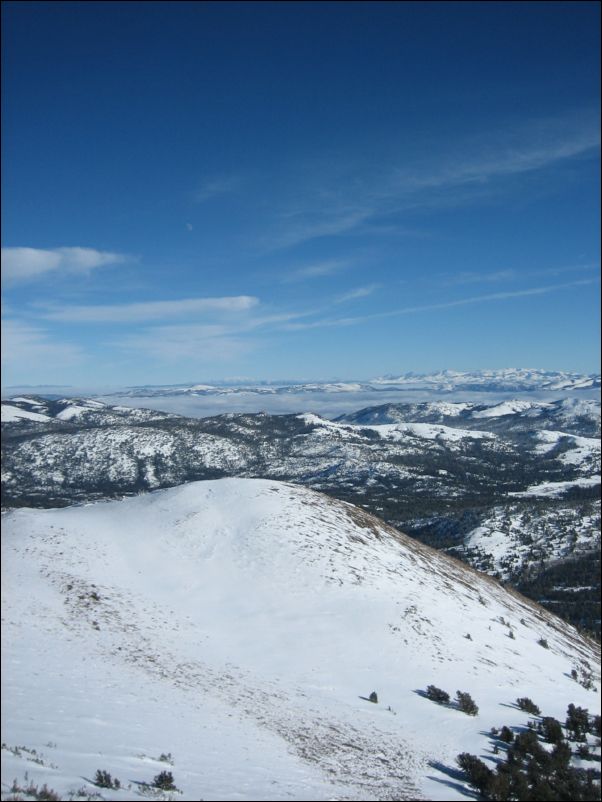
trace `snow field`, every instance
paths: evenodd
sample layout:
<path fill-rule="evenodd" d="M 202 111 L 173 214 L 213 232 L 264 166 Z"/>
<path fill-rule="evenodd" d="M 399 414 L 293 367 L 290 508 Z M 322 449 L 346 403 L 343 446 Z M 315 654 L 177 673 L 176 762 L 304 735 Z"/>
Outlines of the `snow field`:
<path fill-rule="evenodd" d="M 433 765 L 452 766 L 460 750 L 488 756 L 491 745 L 483 733 L 500 724 L 524 725 L 528 716 L 511 705 L 518 696 L 530 696 L 546 714 L 563 719 L 570 701 L 594 710 L 599 697 L 570 679 L 571 668 L 590 664 L 599 685 L 596 650 L 565 623 L 485 577 L 395 532 L 356 508 L 293 485 L 261 480 L 230 479 L 195 483 L 123 500 L 57 510 L 18 510 L 4 516 L 3 743 L 24 746 L 45 754 L 46 767 L 3 750 L 3 793 L 22 770 L 65 795 L 91 780 L 99 768 L 132 785 L 125 793 L 102 791 L 104 798 L 140 799 L 138 782 L 148 781 L 166 766 L 152 759 L 171 751 L 175 783 L 189 799 L 462 799 L 462 787 Z M 476 719 L 426 700 L 418 693 L 432 683 L 454 695 L 457 689 L 469 691 L 481 709 Z M 374 689 L 380 697 L 378 706 L 362 700 Z"/>

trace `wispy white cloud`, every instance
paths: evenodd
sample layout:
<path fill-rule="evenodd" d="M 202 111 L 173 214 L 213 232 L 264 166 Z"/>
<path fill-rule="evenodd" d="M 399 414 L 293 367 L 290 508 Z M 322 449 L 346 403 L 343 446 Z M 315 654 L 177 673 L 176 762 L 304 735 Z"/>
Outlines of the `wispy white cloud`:
<path fill-rule="evenodd" d="M 244 182 L 243 176 L 239 174 L 231 174 L 216 177 L 203 181 L 194 193 L 194 201 L 197 203 L 204 203 L 216 197 L 230 194 L 236 192 L 240 189 Z"/>
<path fill-rule="evenodd" d="M 236 296 L 193 298 L 165 301 L 154 301 L 109 305 L 69 305 L 57 307 L 47 307 L 41 312 L 41 316 L 49 320 L 68 322 L 95 323 L 103 322 L 124 323 L 134 323 L 143 321 L 160 320 L 177 317 L 181 318 L 211 313 L 232 314 L 249 311 L 259 303 L 259 299 L 253 296 Z"/>
<path fill-rule="evenodd" d="M 564 283 L 537 287 L 520 290 L 493 293 L 429 304 L 410 306 L 358 316 L 341 318 L 334 317 L 324 318 L 313 321 L 295 321 L 284 323 L 281 328 L 291 331 L 327 327 L 341 327 L 355 325 L 375 320 L 464 306 L 480 304 L 517 298 L 542 295 L 569 288 L 591 285 L 599 283 L 599 278 L 593 278 Z"/>
<path fill-rule="evenodd" d="M 296 267 L 286 271 L 282 276 L 282 280 L 286 282 L 294 282 L 307 280 L 329 276 L 339 273 L 348 268 L 350 264 L 348 261 L 340 259 L 329 259 L 316 262 L 300 267 Z"/>
<path fill-rule="evenodd" d="M 112 344 L 120 351 L 133 352 L 155 361 L 168 363 L 185 361 L 189 369 L 193 370 L 195 366 L 234 360 L 252 351 L 255 346 L 255 341 L 236 333 L 225 326 L 215 325 L 172 325 L 147 328 L 134 334 L 121 338 Z"/>
<path fill-rule="evenodd" d="M 320 309 L 310 309 L 294 311 L 265 310 L 260 307 L 256 310 L 251 308 L 243 314 L 220 315 L 213 321 L 193 322 L 158 325 L 148 325 L 131 333 L 112 338 L 107 344 L 111 349 L 138 354 L 145 358 L 165 362 L 176 360 L 186 360 L 191 367 L 195 364 L 204 365 L 214 362 L 234 360 L 256 349 L 268 333 L 281 331 L 288 323 L 320 313 Z"/>
<path fill-rule="evenodd" d="M 480 147 L 481 155 L 473 152 L 469 157 L 441 167 L 431 172 L 418 172 L 414 170 L 400 169 L 394 172 L 394 185 L 401 191 L 413 193 L 417 191 L 469 184 L 479 184 L 486 183 L 498 177 L 541 170 L 566 160 L 592 153 L 600 147 L 600 134 L 595 126 L 589 126 L 584 130 L 578 130 L 562 133 L 548 141 L 541 141 L 542 136 L 541 127 L 537 125 L 536 133 L 522 130 L 519 134 L 513 133 L 506 141 L 498 139 L 492 146 L 484 142 Z"/>
<path fill-rule="evenodd" d="M 330 176 L 321 169 L 305 179 L 305 190 L 297 192 L 294 204 L 282 212 L 271 233 L 262 244 L 267 251 L 292 247 L 317 238 L 363 233 L 378 233 L 378 225 L 399 228 L 400 217 L 405 212 L 418 209 L 425 210 L 470 203 L 501 191 L 503 179 L 547 170 L 568 161 L 594 156 L 599 152 L 600 136 L 597 116 L 587 110 L 579 114 L 571 114 L 555 119 L 535 120 L 517 127 L 504 126 L 496 131 L 477 135 L 470 141 L 447 146 L 445 156 L 435 162 L 431 154 L 423 160 L 387 165 L 374 170 L 374 176 L 359 176 L 351 169 L 345 174 L 337 167 Z"/>
<path fill-rule="evenodd" d="M 130 261 L 133 257 L 123 254 L 96 250 L 91 248 L 75 247 L 62 247 L 49 250 L 26 247 L 8 247 L 1 250 L 2 279 L 11 283 L 32 281 L 44 277 L 48 274 L 64 273 L 73 274 L 88 274 L 94 269 L 105 266 Z"/>
<path fill-rule="evenodd" d="M 599 266 L 594 264 L 578 265 L 544 268 L 540 269 L 508 269 L 491 272 L 466 271 L 451 275 L 442 276 L 438 282 L 444 285 L 490 283 L 497 283 L 507 281 L 514 281 L 522 279 L 541 278 L 569 274 L 599 271 Z"/>
<path fill-rule="evenodd" d="M 370 296 L 383 285 L 377 284 L 372 284 L 366 286 L 360 287 L 350 290 L 335 297 L 334 302 L 335 304 L 339 304 Z"/>
<path fill-rule="evenodd" d="M 56 375 L 64 368 L 80 365 L 84 360 L 84 353 L 80 346 L 58 340 L 43 328 L 13 319 L 2 320 L 1 357 L 3 372 L 3 384 L 12 383 L 11 378 L 14 371 L 22 371 L 25 366 L 30 375 L 45 375 L 51 380 L 56 380 Z"/>
<path fill-rule="evenodd" d="M 493 283 L 514 280 L 521 275 L 519 272 L 512 269 L 495 271 L 490 273 L 471 271 L 462 272 L 444 279 L 442 283 L 450 285 L 451 284 Z"/>
<path fill-rule="evenodd" d="M 322 207 L 322 214 L 311 207 L 305 214 L 300 213 L 296 216 L 300 219 L 284 221 L 279 227 L 279 231 L 264 242 L 268 250 L 278 250 L 290 247 L 318 238 L 342 235 L 354 230 L 374 216 L 376 210 L 375 206 L 368 205 L 361 208 L 340 210 L 326 207 Z"/>

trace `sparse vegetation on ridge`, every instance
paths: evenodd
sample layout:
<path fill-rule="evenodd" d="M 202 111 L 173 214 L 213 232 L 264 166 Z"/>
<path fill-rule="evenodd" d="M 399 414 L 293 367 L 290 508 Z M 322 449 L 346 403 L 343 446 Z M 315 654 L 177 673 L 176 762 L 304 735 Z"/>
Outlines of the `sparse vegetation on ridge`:
<path fill-rule="evenodd" d="M 456 697 L 458 708 L 467 715 L 474 716 L 478 715 L 479 709 L 476 703 L 468 692 L 463 692 L 458 690 L 456 693 Z"/>
<path fill-rule="evenodd" d="M 528 697 L 521 697 L 516 699 L 516 703 L 519 708 L 524 711 L 534 715 L 539 715 L 540 711 L 539 707 Z"/>
<path fill-rule="evenodd" d="M 600 771 L 596 769 L 586 769 L 573 765 L 575 758 L 589 761 L 593 756 L 588 743 L 579 743 L 573 752 L 568 741 L 586 740 L 596 727 L 595 717 L 590 717 L 588 711 L 570 704 L 567 710 L 567 721 L 564 727 L 553 717 L 544 717 L 537 723 L 529 722 L 530 728 L 516 734 L 505 724 L 500 731 L 494 730 L 491 734 L 493 738 L 505 744 L 505 758 L 498 758 L 493 769 L 476 756 L 465 752 L 458 755 L 457 762 L 470 784 L 487 800 L 519 800 L 523 802 L 539 802 L 561 800 L 565 802 L 582 802 L 600 799 Z M 597 752 L 595 759 L 600 760 L 600 744 L 598 740 L 595 745 Z M 496 742 L 493 752 L 496 756 L 501 752 Z M 542 742 L 549 744 L 552 749 L 543 747 Z"/>
<path fill-rule="evenodd" d="M 117 790 L 121 788 L 120 780 L 116 778 L 112 778 L 110 773 L 104 770 L 97 770 L 95 776 L 94 784 L 102 788 Z"/>
<path fill-rule="evenodd" d="M 442 704 L 448 704 L 450 700 L 450 695 L 446 692 L 439 688 L 433 685 L 429 685 L 426 690 L 426 696 L 433 701 Z"/>
<path fill-rule="evenodd" d="M 168 791 L 175 791 L 179 790 L 175 786 L 172 772 L 167 771 L 163 771 L 155 776 L 152 783 L 153 787 Z"/>
<path fill-rule="evenodd" d="M 458 751 L 475 752 L 482 727 L 489 728 L 502 686 L 506 699 L 527 699 L 538 688 L 537 702 L 558 716 L 554 690 L 560 686 L 585 708 L 590 694 L 574 683 L 569 670 L 589 659 L 596 672 L 596 652 L 574 630 L 493 580 L 389 528 L 368 513 L 290 483 L 228 479 L 68 511 L 8 513 L 3 532 L 4 571 L 11 567 L 14 582 L 41 568 L 25 595 L 10 597 L 5 618 L 22 628 L 55 672 L 58 645 L 75 659 L 67 680 L 54 682 L 61 696 L 42 702 L 53 728 L 43 725 L 38 743 L 54 738 L 71 754 L 74 730 L 88 755 L 77 776 L 91 778 L 98 765 L 104 781 L 114 783 L 116 764 L 89 763 L 89 754 L 116 756 L 115 744 L 122 744 L 117 773 L 121 782 L 132 782 L 132 792 L 89 786 L 106 797 L 138 795 L 156 799 L 192 793 L 196 748 L 179 751 L 183 737 L 209 754 L 228 747 L 205 792 L 214 796 L 240 778 L 227 779 L 231 745 L 239 761 L 252 755 L 246 769 L 264 789 L 263 748 L 286 741 L 287 750 L 279 769 L 280 787 L 298 791 L 295 761 L 315 763 L 316 784 L 334 779 L 338 796 L 369 793 L 380 799 L 427 796 L 437 778 L 423 775 L 421 757 L 444 744 L 448 763 Z M 61 768 L 61 787 L 48 772 L 35 778 L 64 793 L 73 756 Z M 178 777 L 158 777 L 171 757 L 166 746 L 179 750 Z M 224 664 L 223 639 L 237 637 L 237 662 Z M 522 624 L 515 643 L 508 642 L 502 619 Z M 367 696 L 377 686 L 380 705 L 357 701 L 357 693 Z M 29 692 L 24 714 L 41 705 L 41 696 Z M 227 593 L 233 604 L 213 605 L 214 591 Z M 122 667 L 117 686 L 106 682 L 107 671 Z M 107 701 L 91 718 L 87 691 L 93 700 Z M 551 639 L 549 652 L 535 644 L 540 632 Z M 426 677 L 446 685 L 419 691 Z M 89 629 L 92 616 L 102 623 L 102 635 Z M 49 593 L 61 603 L 48 610 L 43 604 Z M 23 679 L 35 690 L 36 666 Z M 511 703 L 512 725 L 524 715 Z M 252 742 L 258 723 L 268 737 Z M 154 720 L 166 723 L 163 729 L 148 730 Z M 237 610 L 245 604 L 244 632 Z M 582 749 L 584 767 L 596 767 Z M 11 768 L 20 758 L 4 752 Z M 154 781 L 174 785 L 170 791 L 155 786 Z M 444 703 L 428 706 L 429 694 Z M 402 767 L 392 771 L 403 749 Z M 144 542 L 144 559 L 139 561 L 139 543 Z M 505 740 L 498 740 L 498 751 L 505 753 Z M 389 702 L 400 712 L 394 719 Z M 344 671 L 331 671 L 345 661 Z"/>
<path fill-rule="evenodd" d="M 456 693 L 455 706 L 460 710 L 468 715 L 474 716 L 478 714 L 478 706 L 468 692 L 463 692 L 458 690 Z M 433 685 L 429 685 L 424 695 L 431 700 L 442 705 L 450 705 L 450 697 L 447 692 Z"/>

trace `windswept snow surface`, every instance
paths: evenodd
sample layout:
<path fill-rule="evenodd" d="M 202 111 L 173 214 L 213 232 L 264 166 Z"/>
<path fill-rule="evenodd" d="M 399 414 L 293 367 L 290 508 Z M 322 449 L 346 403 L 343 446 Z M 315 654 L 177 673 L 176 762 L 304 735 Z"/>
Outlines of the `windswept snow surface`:
<path fill-rule="evenodd" d="M 226 479 L 189 484 L 123 500 L 57 510 L 15 510 L 5 515 L 2 548 L 3 588 L 3 641 L 2 789 L 4 798 L 14 777 L 22 784 L 25 770 L 36 784 L 46 783 L 64 798 L 81 787 L 97 791 L 90 783 L 97 769 L 108 771 L 126 787 L 120 792 L 102 791 L 104 799 L 138 799 L 144 790 L 139 784 L 170 768 L 184 799 L 227 800 L 264 799 L 461 799 L 475 795 L 449 774 L 459 751 L 470 751 L 491 761 L 490 727 L 505 724 L 524 727 L 528 716 L 512 705 L 518 696 L 530 696 L 546 714 L 563 719 L 569 702 L 595 710 L 599 696 L 570 679 L 571 669 L 591 668 L 599 690 L 598 650 L 565 623 L 484 576 L 404 536 L 359 509 L 298 486 L 266 480 Z M 480 707 L 477 718 L 430 702 L 419 693 L 432 683 L 451 692 L 467 690 Z M 42 763 L 32 761 L 30 752 L 11 753 L 11 745 L 35 750 Z M 173 768 L 157 761 L 161 753 L 173 754 Z M 375 689 L 380 703 L 363 700 Z"/>

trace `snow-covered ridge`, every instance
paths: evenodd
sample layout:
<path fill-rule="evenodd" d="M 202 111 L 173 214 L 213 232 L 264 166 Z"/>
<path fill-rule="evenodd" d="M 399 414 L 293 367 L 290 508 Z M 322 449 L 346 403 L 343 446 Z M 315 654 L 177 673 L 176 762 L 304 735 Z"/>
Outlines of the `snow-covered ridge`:
<path fill-rule="evenodd" d="M 404 536 L 359 509 L 293 485 L 270 481 L 229 479 L 186 485 L 121 501 L 57 510 L 17 510 L 5 516 L 2 546 L 3 593 L 3 742 L 24 746 L 46 756 L 43 764 L 31 763 L 3 749 L 3 778 L 22 777 L 25 769 L 37 784 L 45 782 L 65 797 L 101 768 L 131 785 L 118 798 L 138 799 L 136 782 L 150 779 L 162 769 L 157 756 L 169 752 L 174 756 L 173 776 L 185 799 L 460 799 L 473 795 L 435 766 L 452 768 L 460 750 L 486 757 L 492 747 L 485 733 L 502 723 L 525 727 L 526 715 L 511 705 L 518 696 L 530 696 L 547 714 L 563 719 L 569 702 L 594 709 L 598 696 L 570 679 L 571 669 L 587 669 L 599 690 L 599 660 L 597 648 L 565 623 L 493 581 Z M 431 683 L 450 691 L 468 690 L 480 708 L 477 718 L 432 703 L 417 693 Z M 380 702 L 374 705 L 362 699 L 376 689 Z"/>
<path fill-rule="evenodd" d="M 132 494 L 200 479 L 213 479 L 221 476 L 264 477 L 293 481 L 360 504 L 403 530 L 440 548 L 459 547 L 458 554 L 483 570 L 498 573 L 513 584 L 529 575 L 530 586 L 521 586 L 527 594 L 548 603 L 538 587 L 538 576 L 546 574 L 552 558 L 578 562 L 567 575 L 566 586 L 592 584 L 588 607 L 554 606 L 555 610 L 581 626 L 597 631 L 596 576 L 588 577 L 588 554 L 594 559 L 599 549 L 600 440 L 594 436 L 600 428 L 600 402 L 581 398 L 513 405 L 508 414 L 499 414 L 499 404 L 432 402 L 371 407 L 333 421 L 316 415 L 227 414 L 201 420 L 122 406 L 106 406 L 83 399 L 39 400 L 22 397 L 7 405 L 49 417 L 45 420 L 21 418 L 2 424 L 2 503 L 6 506 L 52 507 Z M 460 547 L 473 529 L 504 531 L 494 556 L 489 538 L 481 539 L 478 554 Z M 494 415 L 473 416 L 493 408 Z"/>
<path fill-rule="evenodd" d="M 19 407 L 12 404 L 2 403 L 1 412 L 1 423 L 11 423 L 22 420 L 36 421 L 40 422 L 52 420 L 48 415 Z"/>
<path fill-rule="evenodd" d="M 485 404 L 472 402 L 453 403 L 442 401 L 434 401 L 410 403 L 393 403 L 365 408 L 336 418 L 338 422 L 367 425 L 406 422 L 440 423 L 449 426 L 498 430 L 502 427 L 525 430 L 556 429 L 576 434 L 583 430 L 600 435 L 601 401 L 594 399 L 565 398 L 552 401 L 517 399 Z"/>
<path fill-rule="evenodd" d="M 524 412 L 538 406 L 532 402 L 521 400 L 504 401 L 499 404 L 489 407 L 483 410 L 476 410 L 472 412 L 472 417 L 477 418 L 498 417 L 512 414 L 518 412 Z"/>
<path fill-rule="evenodd" d="M 563 390 L 576 390 L 600 387 L 601 379 L 599 374 L 586 375 L 568 372 L 510 368 L 499 370 L 483 370 L 466 372 L 446 370 L 430 374 L 407 373 L 399 376 L 387 376 L 374 379 L 372 383 L 376 385 L 401 386 L 408 388 L 432 388 L 442 391 L 463 388 L 518 391 L 526 391 L 538 389 Z"/>
<path fill-rule="evenodd" d="M 121 422 L 137 422 L 166 419 L 172 417 L 169 413 L 158 412 L 121 406 L 110 406 L 98 400 L 89 398 L 65 398 L 54 400 L 37 397 L 18 396 L 2 402 L 2 423 L 36 422 L 40 423 L 79 422 L 86 424 L 110 425 Z"/>
<path fill-rule="evenodd" d="M 477 439 L 490 439 L 496 437 L 492 433 L 475 430 L 466 430 L 440 425 L 421 423 L 392 423 L 357 425 L 340 423 L 328 420 L 311 413 L 305 413 L 297 416 L 307 424 L 326 430 L 328 434 L 335 432 L 343 437 L 350 435 L 359 435 L 363 432 L 374 432 L 384 439 L 395 441 L 403 440 L 407 435 L 428 440 L 455 442 L 468 438 Z"/>
<path fill-rule="evenodd" d="M 513 492 L 508 495 L 514 496 L 555 496 L 560 495 L 571 489 L 579 487 L 595 487 L 601 484 L 601 475 L 593 475 L 595 476 L 579 477 L 571 481 L 551 482 L 546 482 L 536 485 L 532 485 L 523 491 Z"/>
<path fill-rule="evenodd" d="M 562 391 L 577 391 L 601 388 L 600 376 L 596 374 L 588 375 L 567 372 L 523 369 L 464 371 L 444 371 L 428 374 L 407 373 L 397 376 L 386 376 L 360 381 L 322 381 L 280 383 L 276 382 L 248 383 L 237 385 L 228 385 L 199 383 L 187 385 L 156 386 L 148 385 L 127 388 L 118 394 L 129 397 L 200 395 L 253 395 L 266 396 L 273 395 L 334 394 L 341 393 L 345 394 L 389 390 L 428 390 L 441 393 L 448 393 L 455 390 L 465 390 L 491 392 L 533 392 L 539 390 Z"/>

